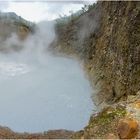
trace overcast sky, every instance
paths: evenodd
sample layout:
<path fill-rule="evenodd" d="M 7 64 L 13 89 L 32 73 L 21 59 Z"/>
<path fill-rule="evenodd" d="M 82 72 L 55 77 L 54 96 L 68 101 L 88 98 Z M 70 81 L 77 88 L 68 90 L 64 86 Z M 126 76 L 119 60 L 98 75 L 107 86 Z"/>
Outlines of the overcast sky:
<path fill-rule="evenodd" d="M 18 15 L 26 19 L 34 22 L 38 22 L 42 20 L 51 20 L 55 19 L 61 15 L 67 15 L 71 14 L 68 12 L 71 11 L 75 12 L 81 9 L 85 3 L 91 3 L 91 1 L 72 1 L 66 2 L 66 0 L 64 1 L 58 1 L 56 2 L 52 1 L 48 2 L 41 0 L 43 1 L 31 0 L 16 0 L 14 1 L 0 1 L 0 11 L 5 12 L 14 12 Z"/>

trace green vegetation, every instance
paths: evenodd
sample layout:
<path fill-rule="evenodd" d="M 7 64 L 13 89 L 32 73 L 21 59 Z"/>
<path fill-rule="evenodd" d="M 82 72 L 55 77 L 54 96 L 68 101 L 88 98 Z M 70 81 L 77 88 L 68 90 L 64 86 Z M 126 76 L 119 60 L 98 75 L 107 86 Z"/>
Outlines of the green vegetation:
<path fill-rule="evenodd" d="M 115 137 L 116 130 L 118 123 L 118 121 L 122 118 L 124 118 L 126 114 L 126 110 L 124 106 L 117 105 L 119 106 L 115 107 L 111 107 L 111 106 L 104 109 L 102 111 L 95 115 L 91 116 L 89 123 L 84 129 L 75 133 L 75 134 L 71 137 L 75 139 L 79 138 L 83 138 L 87 139 L 92 138 L 106 138 L 104 137 L 108 134 L 113 134 Z"/>
<path fill-rule="evenodd" d="M 57 25 L 58 26 L 63 26 L 78 19 L 78 18 L 87 12 L 88 12 L 95 7 L 96 4 L 95 3 L 91 5 L 85 5 L 81 8 L 82 9 L 74 13 L 72 12 L 74 11 L 69 11 L 70 15 L 71 16 L 62 15 L 64 16 L 61 15 L 60 14 L 58 19 L 56 19 Z"/>
<path fill-rule="evenodd" d="M 114 108 L 109 107 L 105 109 L 101 112 L 99 114 L 97 117 L 92 117 L 90 120 L 89 125 L 91 122 L 91 126 L 92 124 L 95 125 L 93 124 L 103 125 L 107 124 L 111 122 L 116 118 L 120 118 L 126 115 L 126 111 L 124 107 L 120 107 Z"/>

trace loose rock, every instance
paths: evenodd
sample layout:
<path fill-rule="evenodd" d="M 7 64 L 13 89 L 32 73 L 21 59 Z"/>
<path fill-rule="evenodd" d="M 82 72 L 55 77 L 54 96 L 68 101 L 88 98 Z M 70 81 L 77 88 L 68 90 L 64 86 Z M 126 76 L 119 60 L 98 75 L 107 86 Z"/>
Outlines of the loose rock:
<path fill-rule="evenodd" d="M 136 120 L 132 119 L 122 119 L 124 120 L 120 120 L 118 126 L 117 130 L 118 132 L 119 137 L 122 139 L 128 139 L 135 138 L 137 136 L 138 130 L 138 124 Z"/>

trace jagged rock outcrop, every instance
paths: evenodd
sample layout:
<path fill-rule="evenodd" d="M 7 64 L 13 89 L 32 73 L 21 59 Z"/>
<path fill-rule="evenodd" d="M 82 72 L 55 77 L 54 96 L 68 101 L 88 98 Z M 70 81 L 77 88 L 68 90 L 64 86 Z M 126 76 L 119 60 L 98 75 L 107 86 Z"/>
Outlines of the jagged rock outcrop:
<path fill-rule="evenodd" d="M 140 138 L 139 125 L 139 110 L 140 84 L 140 2 L 128 1 L 113 1 L 103 2 L 99 1 L 93 8 L 89 10 L 80 16 L 61 26 L 61 24 L 57 24 L 56 28 L 57 38 L 51 45 L 58 51 L 63 52 L 70 54 L 75 54 L 83 60 L 92 85 L 98 89 L 97 97 L 99 98 L 98 102 L 109 103 L 113 104 L 112 106 L 106 107 L 100 112 L 91 116 L 89 123 L 84 129 L 73 134 L 72 138 L 82 138 L 80 139 L 89 138 L 105 138 L 109 139 L 130 138 Z M 122 129 L 126 129 L 123 134 Z M 118 102 L 116 105 L 117 100 L 122 102 Z M 119 122 L 125 122 L 123 123 L 117 123 Z"/>
<path fill-rule="evenodd" d="M 138 122 L 135 120 L 131 118 L 132 119 L 126 118 L 128 119 L 124 119 L 119 121 L 118 130 L 118 134 L 121 139 L 130 139 L 135 138 L 138 133 Z"/>
<path fill-rule="evenodd" d="M 35 24 L 34 24 L 31 22 L 27 21 L 19 16 L 18 17 L 15 13 L 11 12 L 8 12 L 10 13 L 0 13 L 0 39 L 3 40 L 4 40 L 11 36 L 11 34 L 16 33 L 19 37 L 21 39 L 25 39 L 29 33 L 33 32 Z"/>
<path fill-rule="evenodd" d="M 78 54 L 85 62 L 86 66 L 87 66 L 91 81 L 92 84 L 100 89 L 98 96 L 100 100 L 107 102 L 114 102 L 118 100 L 124 96 L 136 94 L 140 89 L 140 2 L 127 1 L 115 1 L 113 2 L 99 2 L 91 9 L 84 14 L 75 19 L 68 23 L 62 26 L 60 25 L 56 27 L 57 40 L 53 45 L 61 51 Z"/>
<path fill-rule="evenodd" d="M 18 51 L 22 49 L 23 48 L 20 44 L 20 40 L 21 41 L 25 40 L 28 36 L 34 32 L 35 28 L 35 24 L 31 22 L 27 21 L 19 16 L 18 16 L 14 13 L 12 12 L 8 12 L 10 13 L 0 13 L 0 51 L 3 52 L 16 51 Z M 12 43 L 13 42 L 15 43 Z"/>

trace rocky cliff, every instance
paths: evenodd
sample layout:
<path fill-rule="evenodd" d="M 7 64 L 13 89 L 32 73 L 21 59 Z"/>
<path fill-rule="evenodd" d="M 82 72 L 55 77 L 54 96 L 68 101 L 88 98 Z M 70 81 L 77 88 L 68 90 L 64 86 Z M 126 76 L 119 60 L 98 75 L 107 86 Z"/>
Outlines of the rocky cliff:
<path fill-rule="evenodd" d="M 128 1 L 130 2 L 117 1 L 112 2 L 99 2 L 82 15 L 74 19 L 67 23 L 62 26 L 58 24 L 56 28 L 57 37 L 57 41 L 54 43 L 57 47 L 56 48 L 64 52 L 75 53 L 84 61 L 89 73 L 92 85 L 99 88 L 98 98 L 103 101 L 112 103 L 118 100 L 123 97 L 127 97 L 127 95 L 135 95 L 140 89 L 140 2 L 136 2 Z"/>
<path fill-rule="evenodd" d="M 63 24 L 61 22 L 57 24 L 56 28 L 57 38 L 52 44 L 55 49 L 60 52 L 64 52 L 68 54 L 75 54 L 84 62 L 87 73 L 88 73 L 91 84 L 94 88 L 98 89 L 97 96 L 93 95 L 93 100 L 98 98 L 98 104 L 103 103 L 104 109 L 100 112 L 91 116 L 89 123 L 84 129 L 80 131 L 73 134 L 72 138 L 103 138 L 112 139 L 123 138 L 127 139 L 136 138 L 140 138 L 139 126 L 140 122 L 140 116 L 138 115 L 140 112 L 140 2 L 128 1 L 113 1 L 103 2 L 99 1 L 95 6 L 95 4 L 88 10 L 77 17 L 70 20 L 70 21 Z M 104 107 L 106 103 L 108 107 Z"/>
<path fill-rule="evenodd" d="M 0 51 L 8 51 L 6 47 L 5 46 L 4 41 L 9 38 L 12 37 L 13 34 L 17 35 L 17 38 L 18 36 L 20 40 L 24 40 L 29 34 L 34 32 L 34 30 L 35 24 L 31 23 L 32 22 L 27 21 L 19 16 L 18 16 L 14 13 L 10 12 L 8 13 L 0 13 Z M 19 47 L 17 46 L 12 46 L 11 48 L 15 50 L 19 50 Z"/>
<path fill-rule="evenodd" d="M 23 47 L 17 43 L 13 43 L 15 39 L 15 42 L 17 42 L 17 40 L 21 41 L 25 40 L 28 36 L 34 32 L 35 24 L 31 22 L 27 21 L 19 16 L 12 12 L 8 12 L 10 13 L 0 13 L 0 50 L 1 52 L 18 51 L 22 49 Z M 16 39 L 17 37 L 18 39 Z M 8 40 L 10 41 L 7 41 Z"/>

